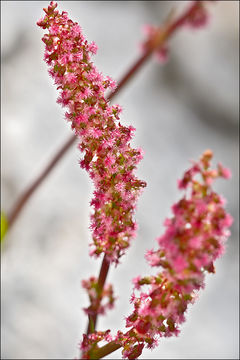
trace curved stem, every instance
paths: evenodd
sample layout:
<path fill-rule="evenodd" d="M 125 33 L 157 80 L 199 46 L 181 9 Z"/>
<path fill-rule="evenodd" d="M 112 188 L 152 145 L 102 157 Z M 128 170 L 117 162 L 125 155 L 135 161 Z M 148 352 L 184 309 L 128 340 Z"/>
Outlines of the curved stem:
<path fill-rule="evenodd" d="M 43 170 L 30 185 L 20 196 L 7 216 L 8 225 L 8 229 L 12 226 L 17 218 L 21 212 L 23 208 L 29 199 L 35 191 L 47 176 L 52 170 L 58 162 L 72 145 L 75 141 L 75 136 L 71 136 L 55 154 L 52 159 Z"/>

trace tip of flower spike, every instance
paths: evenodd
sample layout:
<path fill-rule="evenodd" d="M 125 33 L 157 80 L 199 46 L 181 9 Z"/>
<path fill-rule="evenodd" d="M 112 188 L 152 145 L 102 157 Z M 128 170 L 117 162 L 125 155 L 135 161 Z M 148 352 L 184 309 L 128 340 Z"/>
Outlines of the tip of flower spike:
<path fill-rule="evenodd" d="M 42 9 L 44 10 L 46 14 L 52 14 L 58 5 L 56 2 L 52 1 L 51 0 L 50 4 L 47 9 L 45 8 Z"/>
<path fill-rule="evenodd" d="M 210 169 L 212 157 L 213 157 L 213 153 L 212 151 L 208 149 L 202 155 L 198 163 L 193 162 L 193 166 L 188 170 L 184 173 L 184 175 L 182 179 L 178 180 L 178 188 L 181 189 L 187 189 L 189 185 L 194 185 L 194 187 L 198 186 L 195 182 L 195 186 L 193 182 L 194 176 L 199 172 L 202 176 L 204 184 L 208 187 L 210 187 L 214 180 L 218 177 L 222 177 L 226 179 L 232 178 L 231 177 L 231 172 L 228 168 L 224 168 L 221 163 L 218 163 L 217 168 L 218 169 Z"/>
<path fill-rule="evenodd" d="M 58 6 L 57 2 L 53 1 L 50 2 L 50 7 L 54 9 Z"/>

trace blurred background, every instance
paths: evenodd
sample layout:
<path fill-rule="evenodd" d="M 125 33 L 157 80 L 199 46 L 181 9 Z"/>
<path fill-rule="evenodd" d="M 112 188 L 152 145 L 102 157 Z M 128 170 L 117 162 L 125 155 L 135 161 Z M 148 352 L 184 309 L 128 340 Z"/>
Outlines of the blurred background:
<path fill-rule="evenodd" d="M 155 239 L 163 233 L 163 220 L 170 215 L 170 207 L 180 196 L 176 186 L 177 180 L 189 166 L 189 160 L 198 158 L 205 149 L 210 148 L 214 151 L 215 163 L 220 161 L 232 170 L 233 177 L 230 181 L 219 180 L 214 188 L 227 198 L 227 209 L 235 219 L 224 257 L 216 262 L 216 274 L 207 276 L 205 290 L 200 292 L 198 301 L 189 310 L 179 338 L 162 339 L 158 348 L 143 352 L 141 359 L 238 359 L 239 314 L 238 259 L 238 156 L 239 44 L 239 3 L 235 1 L 220 1 L 209 5 L 210 23 L 206 28 L 196 30 L 182 29 L 170 40 L 170 59 L 163 67 L 152 58 L 113 101 L 123 106 L 122 123 L 131 124 L 138 129 L 132 145 L 144 148 L 145 156 L 138 169 L 139 178 L 147 181 L 148 185 L 140 199 L 136 216 L 139 226 L 138 235 L 119 266 L 110 270 L 108 281 L 113 282 L 117 298 L 116 308 L 98 320 L 98 329 L 124 330 L 125 318 L 131 311 L 129 300 L 132 289 L 131 278 L 153 272 L 143 258 L 145 251 L 155 246 Z M 88 306 L 88 299 L 81 286 L 81 281 L 92 275 L 98 276 L 101 259 L 95 260 L 88 256 L 90 238 L 89 223 L 89 204 L 93 188 L 87 175 L 78 165 L 80 155 L 75 144 L 31 199 L 6 238 L 2 254 L 2 268 L 1 337 L 3 359 L 70 359 L 79 355 L 78 346 L 87 323 L 82 308 Z M 1 178 L 2 210 L 9 211 L 21 193 L 39 173 L 60 145 L 71 135 L 71 128 L 64 119 L 64 109 L 56 104 L 57 92 L 47 72 L 47 66 L 43 61 L 44 45 L 41 40 L 44 32 L 35 25 L 48 1 L 1 1 L 2 84 L 2 169 Z M 189 1 L 59 1 L 59 9 L 68 11 L 70 18 L 79 22 L 88 41 L 94 40 L 100 49 L 94 60 L 99 70 L 118 81 L 139 55 L 139 44 L 143 39 L 142 28 L 144 24 L 160 25 L 172 7 L 179 11 L 189 5 Z M 120 350 L 108 358 L 121 358 Z"/>

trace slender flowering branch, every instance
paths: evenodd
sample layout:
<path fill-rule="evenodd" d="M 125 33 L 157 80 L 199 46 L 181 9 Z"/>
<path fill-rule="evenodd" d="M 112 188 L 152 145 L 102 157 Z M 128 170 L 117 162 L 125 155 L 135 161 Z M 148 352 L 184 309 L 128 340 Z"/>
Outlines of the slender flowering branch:
<path fill-rule="evenodd" d="M 182 26 L 187 19 L 192 19 L 188 23 L 196 27 L 204 23 L 204 19 L 207 19 L 206 11 L 204 11 L 200 1 L 195 1 L 191 6 L 183 15 L 171 23 L 168 22 L 168 29 L 165 33 L 165 37 L 163 36 L 158 38 L 158 42 L 151 42 L 151 46 L 149 46 L 149 42 L 143 45 L 144 51 L 143 53 L 127 72 L 119 82 L 117 87 L 111 91 L 110 95 L 107 98 L 107 100 L 113 99 L 118 93 L 138 71 L 149 58 L 153 51 L 157 51 L 159 58 L 163 59 L 168 51 L 164 45 L 167 39 L 171 37 L 178 27 Z M 21 195 L 10 211 L 7 216 L 8 230 L 12 227 L 21 212 L 28 201 L 43 181 L 51 172 L 62 157 L 75 141 L 77 139 L 75 135 L 72 135 L 62 146 L 55 154 L 50 162 L 46 167 L 26 190 Z M 151 29 L 151 36 L 154 34 L 153 27 Z M 200 12 L 202 15 L 198 16 Z"/>
<path fill-rule="evenodd" d="M 140 356 L 144 347 L 152 349 L 157 345 L 161 337 L 169 337 L 180 333 L 179 325 L 185 321 L 185 314 L 188 306 L 194 302 L 198 291 L 204 287 L 205 273 L 215 273 L 214 264 L 215 260 L 223 254 L 226 241 L 230 234 L 229 228 L 234 220 L 224 209 L 225 200 L 212 190 L 212 183 L 217 177 L 230 178 L 230 171 L 219 164 L 216 169 L 211 169 L 212 152 L 207 149 L 198 162 L 193 164 L 178 183 L 178 188 L 185 191 L 184 197 L 172 206 L 173 218 L 165 220 L 166 231 L 163 236 L 157 239 L 159 246 L 157 250 L 151 250 L 147 252 L 146 257 L 150 265 L 154 267 L 161 267 L 163 270 L 155 275 L 143 277 L 139 276 L 133 280 L 135 289 L 141 291 L 140 296 L 132 295 L 131 301 L 134 306 L 134 310 L 126 320 L 126 326 L 132 328 L 124 334 L 119 331 L 116 337 L 111 337 L 109 331 L 102 333 L 96 333 L 84 338 L 81 346 L 84 351 L 84 358 L 102 358 L 123 346 L 123 358 L 134 359 Z M 107 344 L 99 348 L 96 343 L 104 339 Z"/>

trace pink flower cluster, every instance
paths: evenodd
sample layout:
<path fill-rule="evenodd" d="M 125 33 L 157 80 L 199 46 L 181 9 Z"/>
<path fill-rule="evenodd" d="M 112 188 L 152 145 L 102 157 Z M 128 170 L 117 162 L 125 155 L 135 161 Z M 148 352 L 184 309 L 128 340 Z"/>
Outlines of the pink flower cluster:
<path fill-rule="evenodd" d="M 44 10 L 47 15 L 36 24 L 49 31 L 42 39 L 46 46 L 44 59 L 50 67 L 49 73 L 53 78 L 57 87 L 61 92 L 57 102 L 68 108 L 66 116 L 80 141 L 79 148 L 84 155 L 80 163 L 81 167 L 87 170 L 95 186 L 94 197 L 91 202 L 94 212 L 91 216 L 91 226 L 93 240 L 91 254 L 98 256 L 102 253 L 106 254 L 109 261 L 117 263 L 128 247 L 131 239 L 135 236 L 136 224 L 133 218 L 137 200 L 142 188 L 146 186 L 145 182 L 139 180 L 134 174 L 137 164 L 142 158 L 142 149 L 132 149 L 130 142 L 135 129 L 131 126 L 124 126 L 119 121 L 119 116 L 121 109 L 120 105 L 110 106 L 105 95 L 106 90 L 115 88 L 115 83 L 111 78 L 103 76 L 96 68 L 91 61 L 90 54 L 95 54 L 97 50 L 96 44 L 87 42 L 82 34 L 80 26 L 69 19 L 66 12 L 59 13 L 56 9 L 57 3 L 51 2 L 48 8 Z"/>
<path fill-rule="evenodd" d="M 228 229 L 232 223 L 232 217 L 224 211 L 224 199 L 212 190 L 211 183 L 217 177 L 230 178 L 230 171 L 218 163 L 217 169 L 210 169 L 210 161 L 213 153 L 208 149 L 202 156 L 198 163 L 194 163 L 179 182 L 179 189 L 185 190 L 185 196 L 172 207 L 173 217 L 165 221 L 166 231 L 158 240 L 159 247 L 156 251 L 151 250 L 147 252 L 146 257 L 151 266 L 160 266 L 163 270 L 155 276 L 141 277 L 134 278 L 135 289 L 140 290 L 146 285 L 149 291 L 142 291 L 137 298 L 134 293 L 131 300 L 134 305 L 134 312 L 127 317 L 126 326 L 132 328 L 127 334 L 128 342 L 125 338 L 123 353 L 124 357 L 132 358 L 132 354 L 136 352 L 136 345 L 142 349 L 144 344 L 149 348 L 155 347 L 161 336 L 167 337 L 179 334 L 179 326 L 185 319 L 185 313 L 189 304 L 194 302 L 196 291 L 204 286 L 205 272 L 214 273 L 214 261 L 224 252 L 224 244 L 230 233 Z"/>
<path fill-rule="evenodd" d="M 113 294 L 113 289 L 111 284 L 105 285 L 103 289 L 99 289 L 98 279 L 94 277 L 90 277 L 90 279 L 88 280 L 84 280 L 82 281 L 82 285 L 87 291 L 91 305 L 87 308 L 84 309 L 87 314 L 90 315 L 100 314 L 103 315 L 107 309 L 112 309 L 114 305 L 115 299 L 114 295 Z"/>

